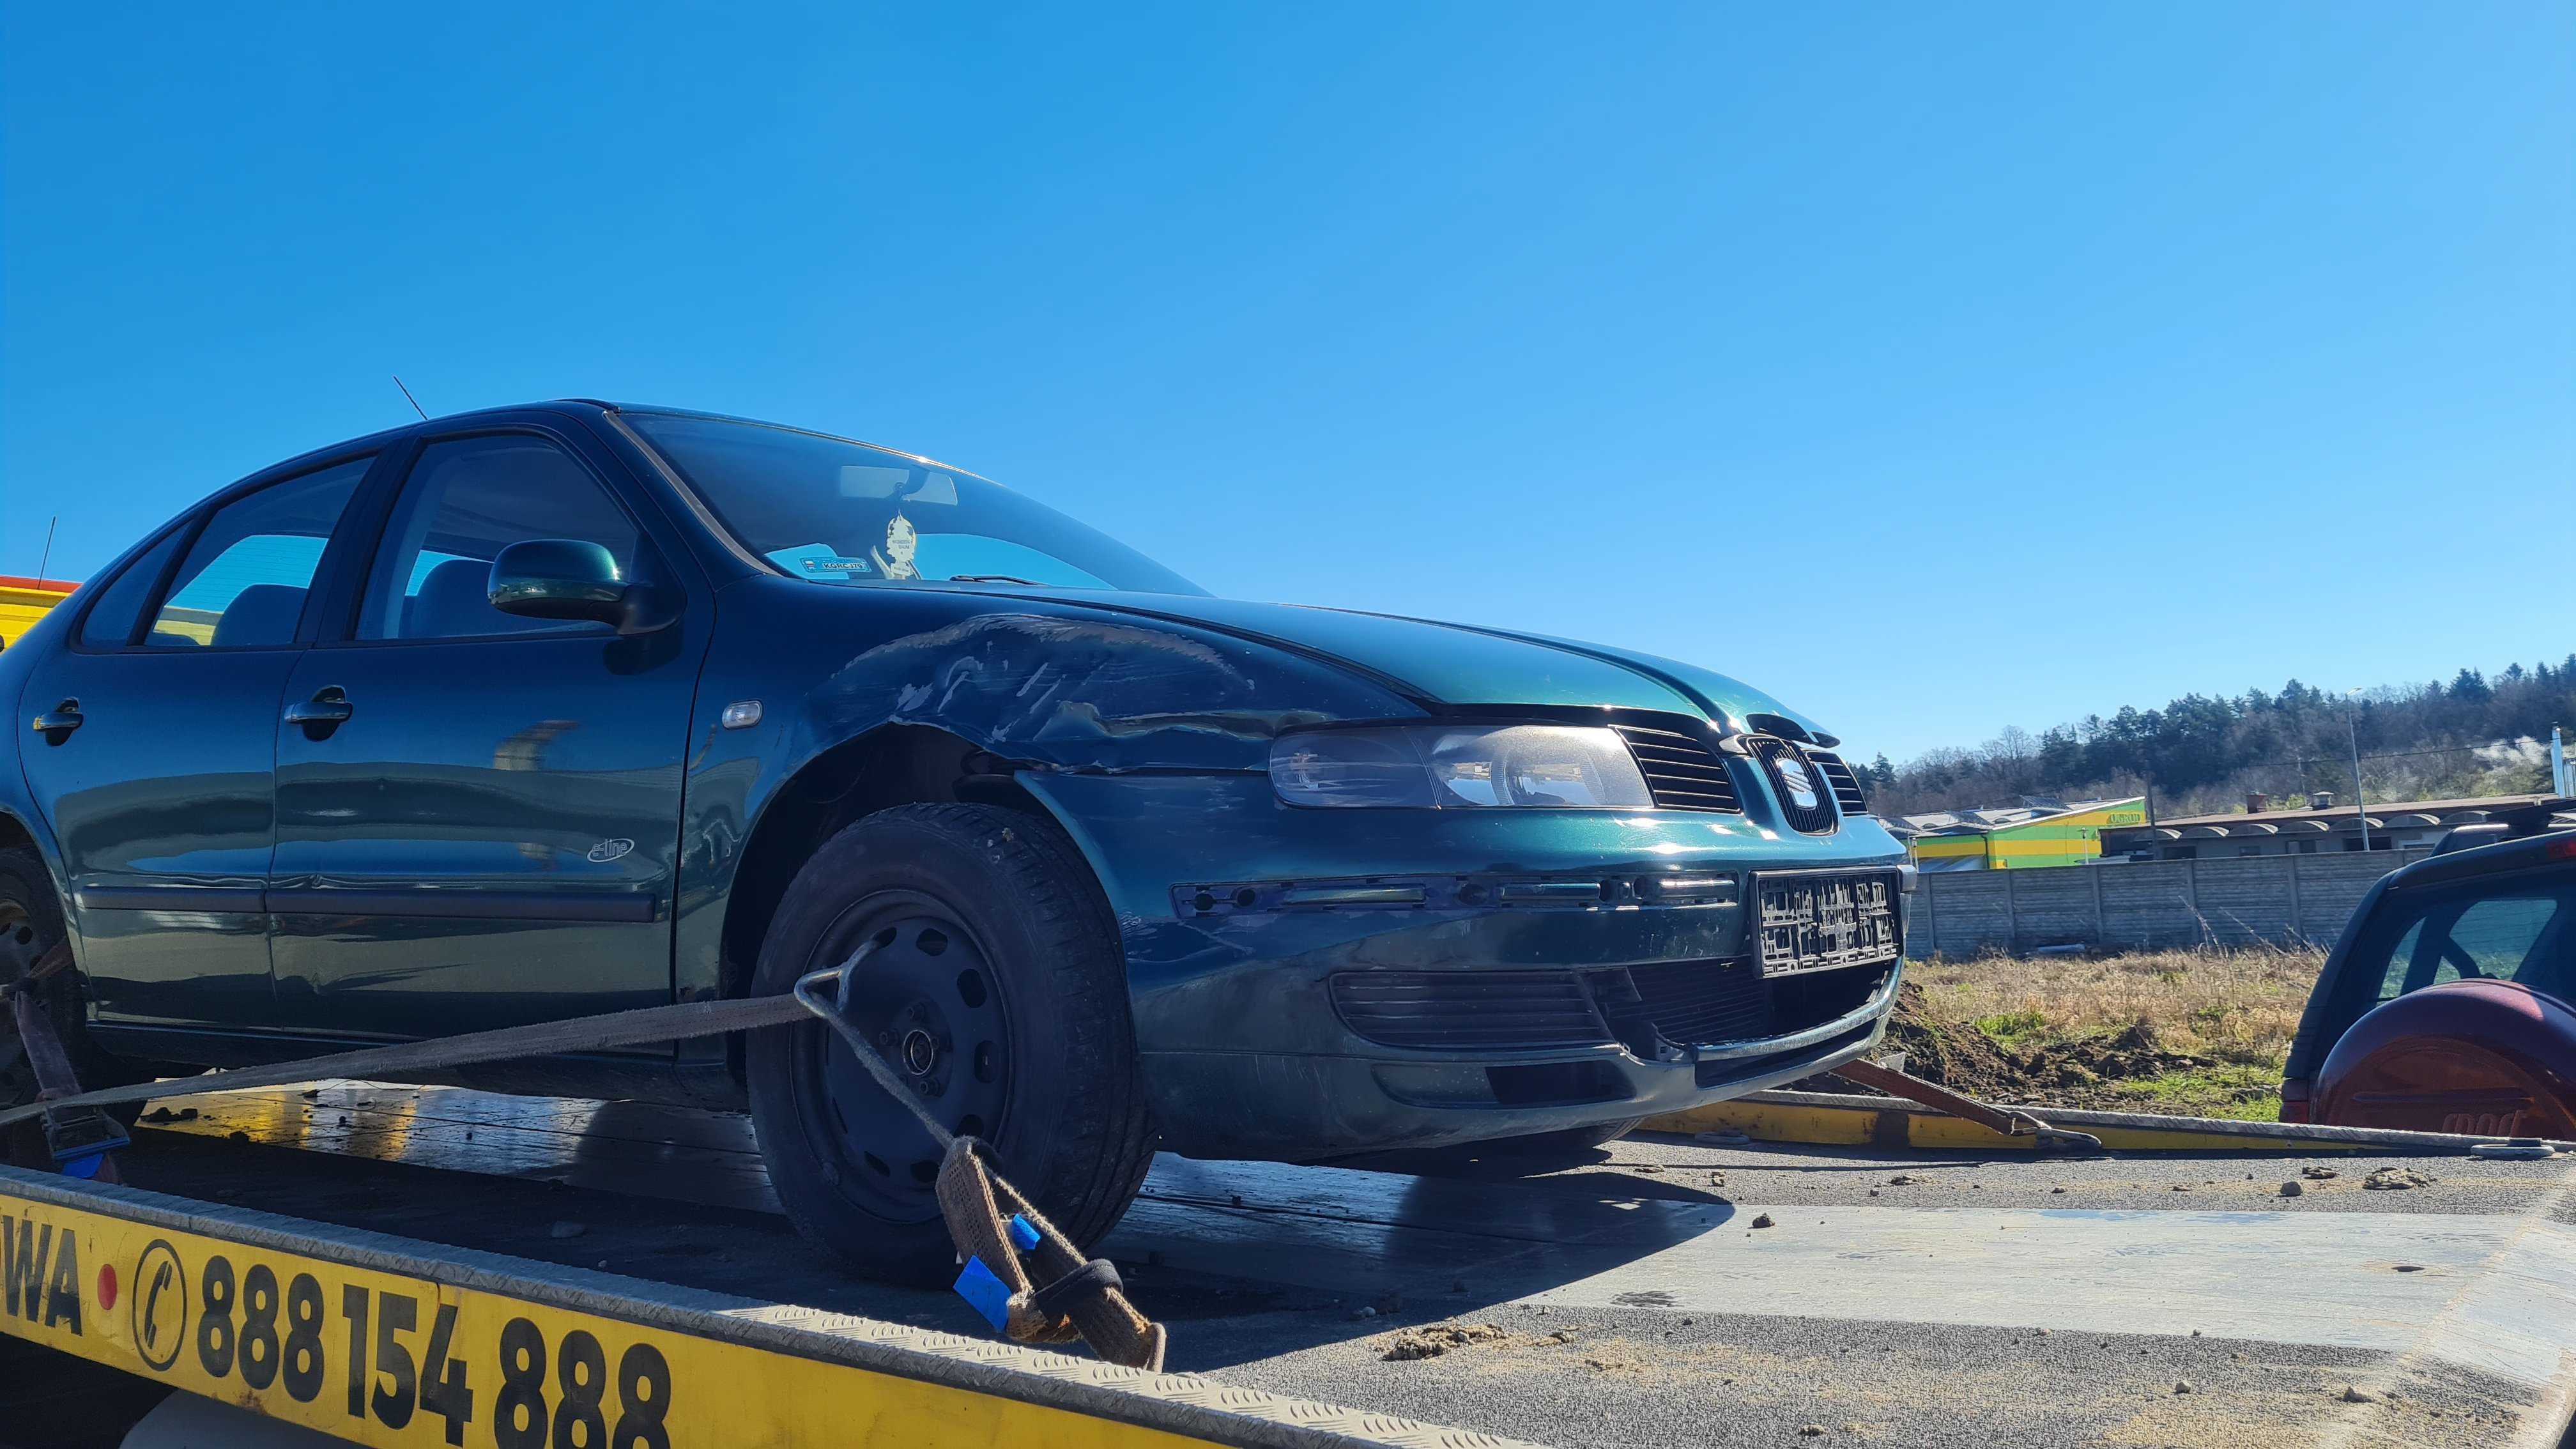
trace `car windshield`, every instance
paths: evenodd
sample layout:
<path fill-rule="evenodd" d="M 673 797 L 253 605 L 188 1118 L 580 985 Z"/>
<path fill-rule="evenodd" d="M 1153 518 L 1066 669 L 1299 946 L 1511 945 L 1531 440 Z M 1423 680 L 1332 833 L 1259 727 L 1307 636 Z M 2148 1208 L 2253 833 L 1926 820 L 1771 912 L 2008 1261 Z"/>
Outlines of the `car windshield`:
<path fill-rule="evenodd" d="M 945 582 L 1035 585 L 1200 595 L 1206 591 L 1106 535 L 981 477 L 917 457 L 775 425 L 680 414 L 627 412 L 620 415 L 656 447 L 737 539 L 793 577 L 839 586 L 898 586 Z"/>

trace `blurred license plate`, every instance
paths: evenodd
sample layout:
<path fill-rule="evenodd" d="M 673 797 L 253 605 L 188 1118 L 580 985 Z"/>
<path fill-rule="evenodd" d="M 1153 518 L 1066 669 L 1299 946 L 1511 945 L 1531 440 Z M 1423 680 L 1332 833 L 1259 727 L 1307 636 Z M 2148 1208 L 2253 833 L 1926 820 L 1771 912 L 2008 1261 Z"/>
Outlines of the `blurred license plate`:
<path fill-rule="evenodd" d="M 1765 977 L 1896 960 L 1901 951 L 1901 933 L 1895 904 L 1897 877 L 1892 871 L 1824 872 L 1757 874 L 1755 882 L 1759 913 L 1760 969 Z"/>

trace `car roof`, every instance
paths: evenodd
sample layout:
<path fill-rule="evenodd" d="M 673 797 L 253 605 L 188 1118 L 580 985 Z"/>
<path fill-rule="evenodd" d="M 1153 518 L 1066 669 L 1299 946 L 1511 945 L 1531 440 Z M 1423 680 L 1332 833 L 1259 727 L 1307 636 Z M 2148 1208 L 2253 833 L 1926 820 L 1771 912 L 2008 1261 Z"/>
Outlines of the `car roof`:
<path fill-rule="evenodd" d="M 589 399 L 561 399 L 561 403 L 584 405 L 612 413 L 628 413 L 700 419 L 768 428 L 866 447 L 908 458 L 919 464 L 1002 486 L 983 474 L 905 448 L 778 421 L 660 404 L 620 403 Z"/>
<path fill-rule="evenodd" d="M 2511 838 L 2417 861 L 2391 873 L 2387 884 L 2394 888 L 2420 887 L 2561 863 L 2576 870 L 2576 830 L 2560 830 Z"/>
<path fill-rule="evenodd" d="M 356 453 L 376 450 L 427 427 L 444 427 L 463 422 L 525 414 L 531 411 L 613 412 L 616 405 L 589 399 L 562 399 L 549 402 L 505 405 L 411 421 L 368 434 L 335 441 L 266 465 L 228 484 L 192 507 L 200 507 L 247 485 L 307 470 L 311 466 Z"/>
<path fill-rule="evenodd" d="M 263 480 L 302 471 L 314 464 L 379 446 L 423 429 L 442 429 L 487 419 L 500 420 L 534 411 L 605 415 L 628 413 L 696 418 L 780 429 L 872 448 L 910 458 L 924 465 L 990 482 L 983 474 L 908 449 L 770 420 L 662 404 L 627 402 L 585 397 L 566 398 L 501 405 L 426 418 L 368 434 L 334 442 L 268 465 L 219 491 L 225 493 L 254 479 Z"/>

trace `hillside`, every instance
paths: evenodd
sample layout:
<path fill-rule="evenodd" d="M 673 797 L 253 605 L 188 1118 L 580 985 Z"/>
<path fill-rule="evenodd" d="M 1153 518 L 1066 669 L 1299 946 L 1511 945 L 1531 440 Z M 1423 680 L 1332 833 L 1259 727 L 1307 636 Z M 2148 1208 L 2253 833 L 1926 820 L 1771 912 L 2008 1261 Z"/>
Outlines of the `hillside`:
<path fill-rule="evenodd" d="M 2347 723 L 2358 739 L 2366 798 L 2372 801 L 2461 797 L 2547 789 L 2546 743 L 2553 724 L 2576 734 L 2576 653 L 2557 664 L 2511 665 L 2492 678 L 2465 667 L 2447 683 L 2387 686 L 2363 692 L 2353 703 L 2293 679 L 2274 694 L 2256 688 L 2236 697 L 2184 696 L 2152 710 L 2129 706 L 2039 733 L 2011 727 L 1980 747 L 1936 750 L 1898 767 L 1880 757 L 1864 771 L 1876 813 L 1891 815 L 2002 804 L 2028 794 L 2072 798 L 2153 794 L 2160 815 L 2236 809 L 2250 790 L 2282 797 L 2323 790 L 2349 801 L 2354 783 Z"/>

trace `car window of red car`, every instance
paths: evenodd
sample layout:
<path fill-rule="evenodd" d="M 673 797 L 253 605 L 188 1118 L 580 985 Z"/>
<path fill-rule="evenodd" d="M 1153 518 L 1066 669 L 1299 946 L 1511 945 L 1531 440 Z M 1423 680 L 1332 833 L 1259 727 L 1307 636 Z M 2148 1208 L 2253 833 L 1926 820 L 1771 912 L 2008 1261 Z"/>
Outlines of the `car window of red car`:
<path fill-rule="evenodd" d="M 2423 922 L 2418 916 L 2388 953 L 2377 999 L 2382 1002 L 2394 999 L 2408 989 L 2406 981 L 2421 941 Z"/>
<path fill-rule="evenodd" d="M 2519 980 L 2525 970 L 2546 965 L 2537 949 L 2560 912 L 2560 903 L 2549 895 L 2491 897 L 2471 903 L 2449 927 L 2450 943 L 2437 967 L 2432 984 L 2461 979 Z"/>
<path fill-rule="evenodd" d="M 2474 884 L 2429 895 L 2388 927 L 2405 926 L 2374 970 L 2365 968 L 2365 978 L 2377 977 L 2381 1003 L 2428 987 L 2463 980 L 2510 981 L 2566 1000 L 2576 993 L 2576 881 L 2537 882 L 2525 880 Z"/>

